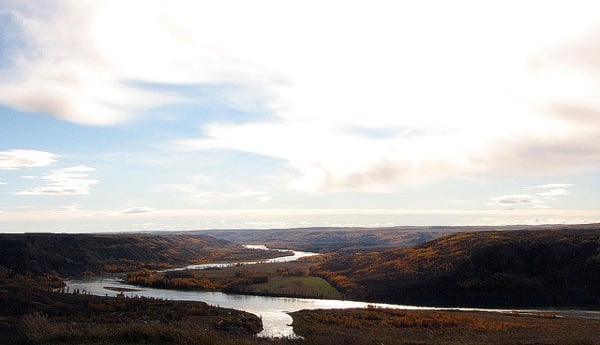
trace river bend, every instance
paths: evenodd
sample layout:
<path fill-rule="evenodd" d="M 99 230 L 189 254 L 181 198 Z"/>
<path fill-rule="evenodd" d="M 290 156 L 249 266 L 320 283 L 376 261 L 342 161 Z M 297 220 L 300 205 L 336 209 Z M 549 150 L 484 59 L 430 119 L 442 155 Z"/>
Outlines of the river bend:
<path fill-rule="evenodd" d="M 113 288 L 124 288 L 137 290 L 124 294 L 185 301 L 201 301 L 216 306 L 246 311 L 262 318 L 263 330 L 257 336 L 266 337 L 296 337 L 292 325 L 292 318 L 288 313 L 305 309 L 330 309 L 363 308 L 370 306 L 400 309 L 443 310 L 454 310 L 500 312 L 509 312 L 513 310 L 470 308 L 439 308 L 363 302 L 355 301 L 297 298 L 276 297 L 232 294 L 220 292 L 167 290 L 135 286 L 123 283 L 120 279 L 112 278 L 91 278 L 83 280 L 67 280 L 67 285 L 71 290 L 78 289 L 94 295 L 105 296 L 115 296 L 121 292 L 115 292 Z M 517 310 L 521 312 L 546 312 L 550 311 L 562 316 L 582 317 L 600 319 L 600 311 L 566 310 Z M 293 261 L 305 256 L 316 255 L 316 253 L 302 252 L 294 252 L 293 256 L 282 257 L 268 260 L 267 262 L 278 262 Z M 222 264 L 192 265 L 182 269 L 200 269 L 212 267 L 224 267 L 239 264 L 237 263 Z M 252 264 L 258 262 L 244 262 L 240 264 Z"/>

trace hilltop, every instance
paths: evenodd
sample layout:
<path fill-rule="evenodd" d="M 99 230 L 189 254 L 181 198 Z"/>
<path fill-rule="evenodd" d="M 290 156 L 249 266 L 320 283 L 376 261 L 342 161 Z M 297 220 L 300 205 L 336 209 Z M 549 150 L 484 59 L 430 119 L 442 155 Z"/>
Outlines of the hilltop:
<path fill-rule="evenodd" d="M 78 275 L 86 272 L 119 272 L 147 268 L 161 268 L 213 261 L 236 261 L 241 258 L 246 260 L 274 255 L 268 252 L 247 250 L 229 241 L 199 234 L 40 234 L 0 234 L 0 266 L 16 272 L 29 272 L 34 274 L 56 272 L 62 275 Z"/>
<path fill-rule="evenodd" d="M 329 259 L 313 270 L 313 274 L 322 276 L 351 298 L 390 302 L 404 304 L 442 306 L 478 306 L 495 307 L 580 306 L 600 308 L 600 226 L 586 226 L 537 230 L 493 231 L 461 233 L 436 239 L 413 247 L 394 249 L 381 252 L 345 254 L 341 253 L 331 255 Z"/>

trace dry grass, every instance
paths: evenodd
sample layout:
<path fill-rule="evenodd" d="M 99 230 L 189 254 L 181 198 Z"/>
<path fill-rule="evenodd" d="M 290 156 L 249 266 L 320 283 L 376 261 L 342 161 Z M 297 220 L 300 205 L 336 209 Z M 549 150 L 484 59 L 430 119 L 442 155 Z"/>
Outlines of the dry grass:
<path fill-rule="evenodd" d="M 570 319 L 553 318 L 542 315 L 517 315 L 493 313 L 446 311 L 414 311 L 383 309 L 352 309 L 348 310 L 326 310 L 304 311 L 293 313 L 295 331 L 305 337 L 307 344 L 327 344 L 328 339 L 333 344 L 445 344 L 449 345 L 460 344 L 568 344 L 600 344 L 600 320 Z"/>

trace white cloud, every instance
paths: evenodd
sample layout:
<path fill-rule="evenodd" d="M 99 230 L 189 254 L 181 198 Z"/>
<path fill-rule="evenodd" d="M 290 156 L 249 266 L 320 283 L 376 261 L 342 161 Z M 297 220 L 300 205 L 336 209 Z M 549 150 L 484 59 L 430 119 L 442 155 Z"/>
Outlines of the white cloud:
<path fill-rule="evenodd" d="M 133 207 L 124 210 L 120 213 L 125 214 L 135 214 L 150 213 L 154 211 L 155 211 L 155 209 L 150 207 Z"/>
<path fill-rule="evenodd" d="M 57 212 L 53 210 L 32 210 L 6 211 L 0 214 L 0 223 L 4 229 L 19 231 L 36 231 L 40 232 L 59 231 L 81 232 L 106 231 L 127 231 L 142 230 L 131 226 L 133 218 L 137 224 L 151 223 L 160 224 L 154 230 L 177 230 L 231 228 L 248 228 L 248 222 L 255 222 L 253 226 L 269 228 L 278 223 L 283 227 L 297 227 L 306 226 L 308 221 L 314 226 L 321 224 L 330 226 L 335 224 L 365 226 L 374 223 L 384 224 L 390 222 L 396 225 L 415 225 L 415 220 L 420 218 L 419 225 L 487 225 L 532 224 L 592 223 L 600 221 L 600 210 L 550 209 L 443 210 L 385 209 L 295 209 L 162 209 L 135 216 L 112 210 L 98 210 L 86 209 L 75 212 Z"/>
<path fill-rule="evenodd" d="M 492 199 L 500 205 L 505 205 L 533 204 L 539 202 L 535 196 L 527 194 L 520 195 L 507 195 Z"/>
<path fill-rule="evenodd" d="M 78 212 L 82 210 L 82 208 L 80 205 L 74 204 L 72 205 L 64 206 L 58 209 L 59 211 L 72 212 Z"/>
<path fill-rule="evenodd" d="M 272 197 L 269 192 L 263 191 L 245 191 L 238 194 L 237 197 L 243 198 L 252 198 L 259 202 L 264 203 L 269 201 L 273 198 Z M 234 194 L 233 198 L 235 198 L 236 196 Z"/>
<path fill-rule="evenodd" d="M 42 6 L 14 3 L 4 12 L 13 15 L 22 26 L 14 28 L 26 43 L 13 57 L 11 68 L 3 71 L 5 76 L 0 83 L 0 100 L 5 104 L 21 110 L 52 115 L 69 121 L 97 125 L 109 125 L 135 118 L 136 111 L 173 100 L 173 96 L 142 90 L 128 85 L 129 80 L 126 73 L 119 72 L 112 61 L 104 57 L 100 46 L 96 44 L 102 35 L 102 31 L 97 14 L 105 7 L 101 2 L 85 4 L 75 2 L 51 1 Z"/>
<path fill-rule="evenodd" d="M 545 189 L 566 189 L 573 186 L 572 184 L 543 184 L 545 185 L 540 185 L 530 188 Z"/>
<path fill-rule="evenodd" d="M 51 1 L 43 8 L 15 3 L 7 11 L 23 26 L 15 28 L 26 42 L 13 56 L 11 68 L 4 71 L 6 77 L 0 80 L 0 101 L 14 108 L 51 115 L 69 121 L 93 125 L 112 125 L 136 118 L 139 112 L 145 109 L 184 100 L 173 92 L 152 91 L 135 83 L 226 84 L 252 81 L 256 73 L 250 63 L 220 48 L 214 33 L 230 24 L 213 17 L 211 5 L 190 3 L 149 3 L 141 1 L 102 1 L 86 4 L 64 1 Z M 239 102 L 238 96 L 221 95 L 232 103 Z M 230 6 L 219 5 L 219 11 L 230 13 Z"/>
<path fill-rule="evenodd" d="M 270 201 L 272 197 L 269 192 L 259 191 L 245 191 L 241 192 L 231 191 L 203 190 L 205 191 L 197 191 L 188 195 L 194 203 L 203 204 L 217 204 L 225 202 L 229 202 L 246 199 L 251 199 L 263 203 Z"/>
<path fill-rule="evenodd" d="M 535 204 L 530 207 L 533 209 L 550 209 L 551 207 L 546 205 L 540 204 Z"/>
<path fill-rule="evenodd" d="M 277 1 L 197 2 L 98 1 L 92 4 L 56 1 L 43 10 L 31 5 L 16 5 L 9 11 L 22 21 L 21 34 L 28 44 L 12 58 L 11 67 L 0 81 L 0 102 L 19 109 L 46 113 L 69 121 L 98 125 L 110 125 L 136 118 L 146 108 L 181 101 L 183 96 L 142 86 L 146 84 L 173 85 L 226 85 L 213 97 L 231 107 L 273 115 L 277 121 L 234 125 L 205 124 L 202 137 L 175 141 L 181 147 L 197 150 L 219 148 L 245 151 L 282 158 L 301 174 L 289 186 L 303 190 L 374 188 L 382 189 L 391 184 L 418 183 L 429 178 L 455 174 L 507 174 L 577 168 L 600 161 L 600 129 L 595 115 L 600 107 L 597 95 L 600 90 L 599 65 L 585 62 L 599 60 L 595 30 L 600 18 L 600 5 L 592 2 L 503 2 L 501 6 L 468 1 L 354 3 L 306 1 L 294 4 Z M 350 129 L 363 128 L 393 133 L 366 137 Z"/>
<path fill-rule="evenodd" d="M 537 193 L 537 195 L 545 197 L 549 197 L 558 196 L 568 195 L 568 193 L 566 189 L 552 189 L 545 192 L 544 192 Z"/>
<path fill-rule="evenodd" d="M 527 187 L 522 189 L 532 192 L 529 194 L 507 195 L 491 199 L 498 205 L 503 206 L 517 206 L 522 205 L 537 209 L 551 208 L 547 205 L 545 203 L 549 201 L 554 200 L 558 197 L 566 196 L 570 194 L 568 189 L 574 185 L 571 184 L 546 184 L 542 185 Z"/>
<path fill-rule="evenodd" d="M 52 170 L 49 174 L 44 175 L 42 179 L 48 182 L 43 186 L 34 188 L 14 193 L 17 195 L 89 195 L 91 186 L 99 182 L 98 180 L 89 178 L 89 173 L 93 172 L 96 169 L 85 166 L 75 166 L 56 170 Z"/>
<path fill-rule="evenodd" d="M 301 45 L 282 50 L 301 56 L 299 49 L 307 48 L 301 52 L 319 51 L 314 57 L 308 55 L 304 67 L 296 66 L 286 70 L 290 85 L 279 90 L 281 108 L 273 108 L 282 121 L 234 125 L 214 124 L 205 126 L 202 137 L 177 140 L 174 144 L 181 149 L 200 150 L 219 148 L 245 151 L 281 158 L 302 174 L 289 185 L 300 190 L 371 189 L 384 190 L 391 184 L 416 184 L 431 178 L 452 175 L 489 175 L 568 170 L 600 161 L 600 148 L 595 144 L 600 138 L 598 121 L 574 122 L 548 111 L 553 104 L 576 89 L 582 90 L 579 100 L 595 101 L 597 93 L 584 91 L 587 86 L 600 87 L 600 79 L 575 77 L 567 85 L 559 79 L 573 76 L 571 71 L 550 63 L 533 71 L 531 63 L 584 32 L 595 24 L 590 15 L 559 6 L 545 6 L 547 13 L 542 17 L 534 7 L 519 8 L 519 13 L 529 13 L 536 18 L 532 29 L 531 17 L 504 12 L 488 12 L 476 5 L 479 17 L 465 18 L 464 26 L 445 22 L 455 20 L 457 6 L 448 12 L 446 18 L 435 18 L 446 31 L 440 32 L 437 26 L 414 22 L 420 17 L 395 19 L 397 23 L 386 22 L 387 16 L 377 11 L 379 22 L 366 29 L 362 26 L 346 26 L 345 18 L 340 19 L 339 30 L 326 31 L 314 40 L 321 50 Z M 556 26 L 556 19 L 564 16 L 582 17 L 572 27 Z M 383 135 L 365 136 L 347 129 L 364 128 L 387 133 Z M 538 87 L 553 77 L 553 90 Z M 405 13 L 421 13 L 418 5 Z M 511 28 L 504 24 L 507 17 L 511 17 Z M 477 18 L 477 29 L 473 30 L 472 19 Z M 319 39 L 337 43 L 330 47 Z M 382 25 L 397 30 L 381 31 Z M 522 82 L 533 87 L 524 88 Z"/>
<path fill-rule="evenodd" d="M 405 133 L 379 138 L 371 138 L 351 133 L 332 124 L 327 124 L 321 121 L 314 121 L 306 123 L 292 122 L 239 125 L 216 125 L 205 128 L 206 137 L 201 139 L 183 139 L 175 142 L 175 147 L 182 150 L 201 150 L 215 148 L 227 148 L 262 154 L 279 158 L 285 160 L 302 173 L 301 178 L 294 180 L 290 186 L 302 190 L 328 188 L 340 189 L 382 185 L 405 180 L 419 181 L 440 173 L 440 170 L 449 173 L 468 165 L 475 169 L 474 164 L 469 159 L 470 148 L 470 144 L 458 133 L 428 133 L 416 136 Z"/>
<path fill-rule="evenodd" d="M 547 184 L 533 187 L 539 191 L 535 194 L 541 197 L 545 197 L 549 198 L 569 195 L 569 188 L 572 187 L 572 184 Z"/>
<path fill-rule="evenodd" d="M 270 195 L 262 195 L 264 196 L 260 196 L 255 199 L 260 202 L 265 203 L 271 200 L 272 198 L 272 196 Z"/>
<path fill-rule="evenodd" d="M 190 177 L 186 183 L 172 184 L 163 185 L 156 187 L 156 191 L 166 195 L 170 195 L 170 197 L 184 202 L 204 205 L 211 204 L 220 204 L 224 203 L 250 199 L 261 203 L 265 203 L 271 200 L 272 196 L 270 192 L 262 190 L 246 190 L 239 186 L 233 184 L 224 186 L 219 191 L 215 187 L 216 181 L 213 177 L 202 175 L 196 175 Z"/>
<path fill-rule="evenodd" d="M 51 153 L 42 151 L 32 150 L 25 150 L 13 149 L 15 150 L 0 151 L 0 170 L 5 169 L 11 170 L 16 169 L 34 167 L 43 167 L 55 162 L 55 155 Z"/>

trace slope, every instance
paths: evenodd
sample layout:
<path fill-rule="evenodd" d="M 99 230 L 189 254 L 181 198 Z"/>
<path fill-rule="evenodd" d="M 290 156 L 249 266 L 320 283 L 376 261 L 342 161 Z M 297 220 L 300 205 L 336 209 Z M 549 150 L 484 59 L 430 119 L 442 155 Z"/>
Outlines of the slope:
<path fill-rule="evenodd" d="M 96 272 L 109 272 L 126 271 L 144 268 L 157 268 L 220 260 L 235 259 L 239 256 L 266 255 L 267 252 L 246 250 L 240 246 L 225 240 L 197 234 L 165 234 L 161 235 L 145 234 L 0 234 L 0 265 L 16 272 L 44 273 L 53 271 L 63 275 L 77 275 L 87 271 Z"/>
<path fill-rule="evenodd" d="M 313 273 L 325 278 L 351 298 L 365 298 L 369 300 L 409 304 L 445 306 L 527 307 L 546 306 L 583 306 L 600 308 L 600 225 L 592 229 L 588 225 L 586 229 L 560 228 L 541 230 L 501 231 L 461 233 L 433 240 L 417 246 L 366 254 L 341 254 L 335 255 L 315 269 Z"/>

